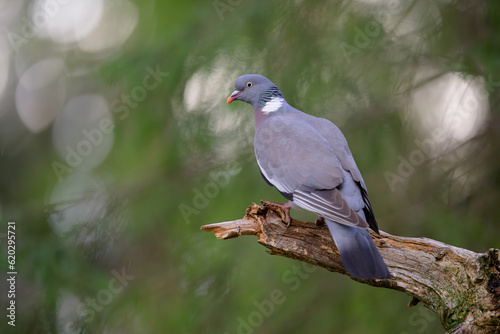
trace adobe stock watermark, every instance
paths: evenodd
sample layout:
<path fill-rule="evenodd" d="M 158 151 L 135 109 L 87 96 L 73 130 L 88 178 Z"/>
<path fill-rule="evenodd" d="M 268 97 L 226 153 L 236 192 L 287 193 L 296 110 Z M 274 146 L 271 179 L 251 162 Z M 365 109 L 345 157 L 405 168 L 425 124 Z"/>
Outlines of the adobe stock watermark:
<path fill-rule="evenodd" d="M 136 276 L 133 276 L 126 273 L 125 268 L 121 268 L 121 272 L 113 269 L 110 273 L 114 276 L 109 281 L 106 288 L 99 290 L 94 298 L 87 297 L 84 302 L 79 304 L 76 309 L 76 314 L 77 316 L 75 320 L 67 322 L 64 326 L 65 332 L 71 333 L 78 330 L 77 324 L 85 323 L 89 323 L 93 321 L 97 313 L 103 311 L 107 305 L 108 305 L 114 300 L 117 295 L 123 291 Z"/>
<path fill-rule="evenodd" d="M 396 171 L 393 172 L 389 171 L 384 172 L 384 177 L 391 191 L 395 191 L 398 184 L 402 184 L 415 172 L 417 168 L 425 163 L 429 158 L 433 157 L 440 148 L 448 139 L 449 129 L 455 125 L 459 124 L 475 110 L 480 102 L 488 99 L 490 94 L 494 91 L 495 87 L 500 87 L 500 82 L 494 82 L 490 74 L 484 86 L 487 94 L 481 94 L 481 91 L 474 90 L 475 94 L 466 95 L 464 100 L 460 102 L 456 110 L 452 114 L 445 118 L 446 126 L 437 128 L 432 132 L 429 138 L 422 140 L 415 139 L 414 143 L 418 147 L 411 151 L 406 159 L 402 155 L 398 156 L 399 163 Z"/>
<path fill-rule="evenodd" d="M 375 20 L 369 21 L 362 27 L 357 26 L 353 28 L 354 32 L 353 44 L 351 44 L 344 42 L 339 43 L 339 48 L 349 64 L 353 55 L 361 53 L 361 51 L 371 45 L 379 36 L 383 28 L 380 22 L 387 23 L 394 18 L 394 16 L 402 12 L 402 6 L 400 1 L 389 1 L 387 8 L 379 10 L 374 14 Z"/>
<path fill-rule="evenodd" d="M 230 163 L 218 171 L 209 174 L 210 180 L 201 187 L 197 187 L 192 190 L 193 194 L 192 200 L 190 204 L 182 203 L 177 205 L 186 223 L 190 223 L 191 216 L 200 214 L 201 210 L 205 209 L 209 205 L 210 201 L 218 195 L 221 189 L 227 186 L 231 178 L 239 173 L 242 168 L 237 160 Z M 282 131 L 288 131 L 290 127 L 290 121 L 286 119 L 284 120 L 270 119 L 269 123 L 269 127 L 263 128 L 259 131 L 259 139 L 256 145 L 263 147 L 272 147 L 276 137 Z M 296 155 L 300 155 L 305 149 L 300 143 L 295 141 L 288 144 L 287 151 L 292 152 Z M 243 161 L 254 161 L 253 149 L 252 153 L 248 152 L 248 158 Z M 243 146 L 245 150 L 252 148 Z"/>
<path fill-rule="evenodd" d="M 66 153 L 64 162 L 53 161 L 51 166 L 60 183 L 63 179 L 64 175 L 70 173 L 81 164 L 84 158 L 92 154 L 94 148 L 102 144 L 105 135 L 112 133 L 114 126 L 113 119 L 104 116 L 99 122 L 97 127 L 90 129 L 83 129 L 81 133 L 85 139 L 80 140 L 74 148 L 67 144 L 65 148 Z M 143 78 L 142 83 L 132 88 L 129 94 L 123 93 L 116 99 L 111 102 L 110 107 L 111 111 L 121 120 L 126 119 L 129 115 L 131 110 L 134 110 L 141 102 L 145 100 L 149 92 L 157 88 L 170 73 L 160 71 L 159 65 L 154 69 L 148 65 L 145 69 L 147 73 Z"/>
<path fill-rule="evenodd" d="M 262 326 L 266 318 L 272 317 L 278 306 L 284 304 L 287 298 L 284 290 L 278 289 L 274 289 L 269 293 L 269 297 L 262 300 L 261 301 L 253 300 L 252 303 L 254 310 L 245 317 L 238 316 L 237 319 L 236 334 L 253 334 L 258 327 Z M 282 282 L 288 286 L 288 290 L 292 292 L 297 290 L 301 285 L 303 281 L 310 277 L 310 274 L 317 270 L 319 267 L 303 262 L 300 264 L 294 264 L 291 269 L 288 270 L 283 273 L 281 278 Z M 226 332 L 223 334 L 231 334 L 231 332 Z"/>
<path fill-rule="evenodd" d="M 224 21 L 224 14 L 227 12 L 231 12 L 244 1 L 242 0 L 216 0 L 212 2 L 214 8 L 216 12 L 219 17 L 220 21 Z"/>
<path fill-rule="evenodd" d="M 178 205 L 179 210 L 184 219 L 184 220 L 188 225 L 191 221 L 191 216 L 200 214 L 201 210 L 205 209 L 209 204 L 211 199 L 215 198 L 219 194 L 220 190 L 228 185 L 232 177 L 238 174 L 242 168 L 239 162 L 233 161 L 224 166 L 219 170 L 213 171 L 209 173 L 209 180 L 207 183 L 200 187 L 193 188 L 193 197 L 190 204 L 182 203 Z"/>
<path fill-rule="evenodd" d="M 36 31 L 41 28 L 45 27 L 49 21 L 59 14 L 61 5 L 67 4 L 70 0 L 46 0 L 40 2 L 36 11 L 34 11 L 31 20 L 24 16 L 21 19 L 21 24 L 20 35 L 10 31 L 8 31 L 7 37 L 11 46 L 15 53 L 18 53 L 22 46 L 27 43 L 36 36 Z"/>
<path fill-rule="evenodd" d="M 407 159 L 400 155 L 398 156 L 399 164 L 395 173 L 388 171 L 384 172 L 384 177 L 391 191 L 395 191 L 398 184 L 403 183 L 415 172 L 416 168 L 425 163 L 430 156 L 436 151 L 438 147 L 446 141 L 446 132 L 443 128 L 438 128 L 432 133 L 431 137 L 421 141 L 416 138 L 414 142 L 418 148 L 413 150 L 409 155 Z"/>
<path fill-rule="evenodd" d="M 429 323 L 435 321 L 437 315 L 425 307 L 420 307 L 414 310 L 408 319 L 410 325 L 415 329 L 416 333 L 426 333 L 427 328 L 428 330 Z M 415 333 L 414 331 L 410 332 L 406 331 L 403 331 L 399 334 L 408 334 Z"/>

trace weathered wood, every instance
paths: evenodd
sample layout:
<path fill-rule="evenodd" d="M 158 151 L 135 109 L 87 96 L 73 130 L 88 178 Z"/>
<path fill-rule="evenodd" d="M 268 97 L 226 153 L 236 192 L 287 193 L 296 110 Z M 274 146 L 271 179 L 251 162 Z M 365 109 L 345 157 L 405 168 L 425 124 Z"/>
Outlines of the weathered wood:
<path fill-rule="evenodd" d="M 440 316 L 444 328 L 451 333 L 500 333 L 500 250 L 491 249 L 485 253 L 477 253 L 427 238 L 414 238 L 394 236 L 381 231 L 381 235 L 371 234 L 392 275 L 390 280 L 364 280 L 352 278 L 357 281 L 374 286 L 393 289 L 405 292 L 412 296 L 409 306 L 413 306 L 420 302 Z M 233 238 L 242 235 L 257 235 L 259 243 L 268 248 L 270 253 L 302 261 L 347 275 L 338 252 L 326 225 L 316 225 L 315 223 L 293 220 L 289 228 L 283 221 L 284 213 L 281 208 L 270 205 L 261 206 L 254 204 L 249 206 L 245 217 L 239 220 L 202 226 L 201 230 L 213 232 L 219 239 Z"/>

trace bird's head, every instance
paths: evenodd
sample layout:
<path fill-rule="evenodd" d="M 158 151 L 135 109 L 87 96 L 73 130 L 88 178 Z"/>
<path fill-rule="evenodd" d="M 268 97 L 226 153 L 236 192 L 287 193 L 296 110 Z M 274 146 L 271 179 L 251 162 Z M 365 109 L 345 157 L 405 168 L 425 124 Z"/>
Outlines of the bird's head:
<path fill-rule="evenodd" d="M 228 104 L 236 100 L 244 101 L 250 104 L 255 108 L 261 106 L 273 96 L 278 96 L 282 97 L 282 94 L 276 86 L 264 76 L 256 74 L 247 74 L 239 77 L 235 82 L 235 91 L 228 97 L 227 102 Z"/>

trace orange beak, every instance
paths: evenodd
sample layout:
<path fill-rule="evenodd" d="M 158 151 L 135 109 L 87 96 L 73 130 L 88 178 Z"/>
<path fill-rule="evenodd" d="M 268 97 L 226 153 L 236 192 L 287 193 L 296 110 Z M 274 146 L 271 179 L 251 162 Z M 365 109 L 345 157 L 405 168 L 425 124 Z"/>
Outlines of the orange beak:
<path fill-rule="evenodd" d="M 235 90 L 227 99 L 227 104 L 228 104 L 235 100 L 240 95 L 242 91 Z"/>

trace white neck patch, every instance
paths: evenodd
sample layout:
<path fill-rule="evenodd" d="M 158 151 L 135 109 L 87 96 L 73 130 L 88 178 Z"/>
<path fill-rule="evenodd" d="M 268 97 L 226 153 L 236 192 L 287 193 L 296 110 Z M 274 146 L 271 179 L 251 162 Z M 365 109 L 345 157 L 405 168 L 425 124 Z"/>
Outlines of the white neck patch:
<path fill-rule="evenodd" d="M 263 112 L 267 113 L 276 111 L 283 106 L 285 101 L 284 98 L 277 96 L 273 96 L 269 102 L 268 100 L 262 109 Z"/>

